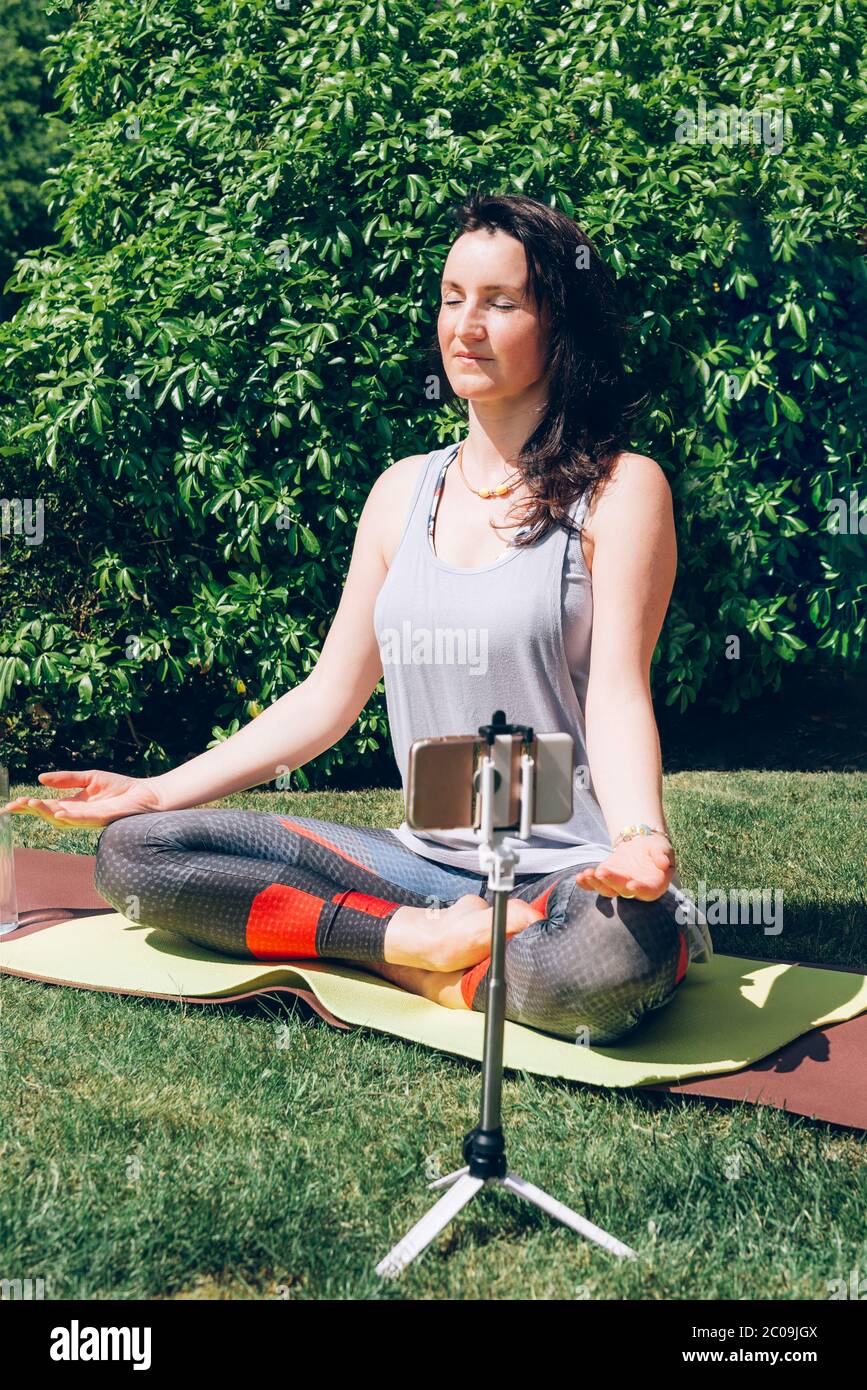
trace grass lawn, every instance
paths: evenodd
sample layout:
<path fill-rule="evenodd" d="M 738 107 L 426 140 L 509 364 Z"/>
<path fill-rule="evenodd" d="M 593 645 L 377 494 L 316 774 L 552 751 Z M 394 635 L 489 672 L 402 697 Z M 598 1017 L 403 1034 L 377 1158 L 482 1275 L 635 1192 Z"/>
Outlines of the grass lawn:
<path fill-rule="evenodd" d="M 263 1004 L 203 1007 L 77 991 L 5 977 L 2 984 L 3 1058 L 0 1211 L 0 1277 L 45 1278 L 45 1298 L 826 1299 L 828 1280 L 867 1277 L 867 1173 L 864 1135 L 763 1107 L 652 1093 L 605 1091 L 522 1073 L 505 1073 L 504 1116 L 510 1166 L 635 1248 L 640 1260 L 620 1261 L 508 1194 L 487 1188 L 394 1284 L 377 1279 L 373 1266 L 435 1200 L 426 1179 L 462 1166 L 461 1140 L 478 1119 L 479 1065 L 364 1029 L 343 1034 L 274 996 Z M 719 951 L 836 963 L 867 970 L 864 856 L 865 774 L 706 770 L 666 776 L 666 806 L 685 889 L 783 889 L 785 926 L 779 936 L 765 936 L 759 925 L 713 928 Z M 242 795 L 218 803 L 361 824 L 398 824 L 402 805 L 399 791 Z M 60 832 L 33 818 L 15 816 L 16 844 L 93 854 L 99 832 Z M 42 788 L 18 785 L 11 794 L 42 794 Z"/>

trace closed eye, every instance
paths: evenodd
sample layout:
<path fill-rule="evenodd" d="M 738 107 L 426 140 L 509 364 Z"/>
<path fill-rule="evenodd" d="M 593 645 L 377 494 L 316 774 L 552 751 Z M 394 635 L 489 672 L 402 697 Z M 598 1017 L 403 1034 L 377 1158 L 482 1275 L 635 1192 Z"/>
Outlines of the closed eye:
<path fill-rule="evenodd" d="M 499 304 L 494 304 L 493 307 L 503 310 L 510 311 L 514 310 L 517 306 L 512 304 L 505 304 L 501 303 Z M 458 300 L 453 301 L 443 301 L 445 306 L 450 307 L 462 302 Z"/>

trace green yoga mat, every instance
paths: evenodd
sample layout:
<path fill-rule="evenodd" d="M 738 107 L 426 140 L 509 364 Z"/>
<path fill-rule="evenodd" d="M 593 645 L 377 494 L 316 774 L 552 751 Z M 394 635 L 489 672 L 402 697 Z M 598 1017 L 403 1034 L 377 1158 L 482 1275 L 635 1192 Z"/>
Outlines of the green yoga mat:
<path fill-rule="evenodd" d="M 589 1047 L 506 1021 L 503 1064 L 508 1068 L 610 1087 L 629 1087 L 740 1070 L 817 1026 L 848 1020 L 867 1010 L 867 975 L 718 955 L 709 964 L 691 968 L 671 1004 L 649 1016 L 621 1044 Z M 483 1051 L 484 1014 L 442 1007 L 361 970 L 322 962 L 292 961 L 285 964 L 238 961 L 186 942 L 175 934 L 136 925 L 118 913 L 102 913 L 0 940 L 0 971 L 57 984 L 176 999 L 223 999 L 285 985 L 309 989 L 338 1019 L 478 1061 Z"/>

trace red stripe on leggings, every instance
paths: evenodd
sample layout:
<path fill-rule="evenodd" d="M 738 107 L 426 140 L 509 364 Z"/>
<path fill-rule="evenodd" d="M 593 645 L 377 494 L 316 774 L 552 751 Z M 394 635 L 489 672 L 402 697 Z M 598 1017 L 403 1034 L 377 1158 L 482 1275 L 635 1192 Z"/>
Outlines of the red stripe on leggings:
<path fill-rule="evenodd" d="M 255 958 L 270 960 L 303 957 L 316 957 L 316 932 L 324 902 L 323 898 L 288 885 L 272 884 L 255 896 L 248 917 L 246 927 L 246 945 Z"/>
<path fill-rule="evenodd" d="M 341 905 L 378 917 L 386 917 L 397 908 L 399 904 L 353 890 L 347 890 L 343 893 L 334 895 L 331 901 L 339 901 Z"/>
<path fill-rule="evenodd" d="M 559 886 L 559 883 L 553 883 L 537 898 L 531 900 L 530 905 L 542 911 L 543 915 L 547 916 L 548 901 L 551 894 L 555 888 Z"/>
<path fill-rule="evenodd" d="M 686 934 L 684 930 L 679 929 L 680 943 L 680 952 L 676 971 L 675 984 L 679 984 L 686 974 L 688 962 L 688 954 Z"/>
<path fill-rule="evenodd" d="M 463 999 L 469 1009 L 473 1009 L 473 999 L 480 982 L 489 968 L 491 960 L 490 956 L 477 964 L 466 970 L 461 978 L 460 987 Z"/>
<path fill-rule="evenodd" d="M 288 828 L 298 834 L 306 837 L 322 845 L 349 862 L 354 864 L 371 874 L 376 874 L 375 870 L 369 865 L 355 858 L 343 850 L 339 846 L 306 827 L 301 826 L 284 817 L 279 817 L 282 823 Z"/>

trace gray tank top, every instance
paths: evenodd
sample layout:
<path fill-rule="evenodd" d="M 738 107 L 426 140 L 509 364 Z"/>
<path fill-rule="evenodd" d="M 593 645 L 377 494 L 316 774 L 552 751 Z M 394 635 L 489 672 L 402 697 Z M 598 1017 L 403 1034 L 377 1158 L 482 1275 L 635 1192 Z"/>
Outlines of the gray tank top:
<path fill-rule="evenodd" d="M 536 732 L 569 732 L 575 740 L 573 814 L 567 823 L 539 825 L 530 840 L 504 836 L 504 843 L 520 854 L 515 874 L 544 873 L 600 860 L 611 850 L 610 836 L 592 785 L 585 743 L 584 703 L 588 678 L 592 621 L 592 588 L 579 537 L 556 525 L 530 547 L 509 546 L 495 561 L 474 569 L 455 568 L 435 555 L 432 529 L 446 471 L 459 447 L 455 443 L 431 452 L 420 469 L 399 544 L 375 604 L 374 625 L 381 655 L 392 746 L 406 793 L 410 744 L 418 738 L 474 732 L 500 708 L 510 722 L 530 724 Z M 463 830 L 413 833 L 404 821 L 393 831 L 414 851 L 436 862 L 479 873 L 479 834 Z M 587 506 L 583 495 L 570 510 L 572 522 L 580 527 Z"/>

